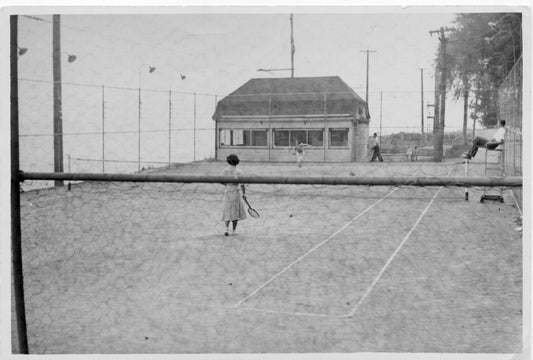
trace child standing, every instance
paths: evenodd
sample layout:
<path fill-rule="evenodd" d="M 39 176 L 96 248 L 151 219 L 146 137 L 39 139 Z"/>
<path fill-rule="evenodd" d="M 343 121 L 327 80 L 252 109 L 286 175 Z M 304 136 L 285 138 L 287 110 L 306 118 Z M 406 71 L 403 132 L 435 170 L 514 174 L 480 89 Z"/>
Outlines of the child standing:
<path fill-rule="evenodd" d="M 232 183 L 226 183 L 225 185 L 223 210 L 222 221 L 225 221 L 226 230 L 224 234 L 227 236 L 230 234 L 229 225 L 232 221 L 232 235 L 237 235 L 237 225 L 239 220 L 247 219 L 246 212 L 241 197 L 241 190 L 244 197 L 245 192 L 245 188 L 244 184 Z M 235 177 L 243 175 L 243 171 L 236 168 L 240 161 L 237 155 L 233 154 L 227 156 L 227 162 L 230 166 L 224 170 L 222 174 L 224 176 L 231 176 Z"/>
<path fill-rule="evenodd" d="M 298 168 L 299 166 L 301 168 L 305 153 L 304 152 L 304 147 L 308 145 L 307 144 L 301 143 L 297 140 L 295 142 L 294 152 L 296 155 Z"/>

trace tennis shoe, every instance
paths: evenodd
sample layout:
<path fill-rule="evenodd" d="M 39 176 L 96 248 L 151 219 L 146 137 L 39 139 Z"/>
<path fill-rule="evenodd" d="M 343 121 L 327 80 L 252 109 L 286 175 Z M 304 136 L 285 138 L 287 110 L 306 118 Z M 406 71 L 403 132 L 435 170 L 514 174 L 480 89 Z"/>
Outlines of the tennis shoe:
<path fill-rule="evenodd" d="M 463 153 L 461 157 L 465 159 L 470 160 L 472 158 L 471 155 L 470 155 L 467 153 Z"/>
<path fill-rule="evenodd" d="M 238 234 L 237 230 L 233 230 L 232 233 L 232 235 L 238 235 Z"/>

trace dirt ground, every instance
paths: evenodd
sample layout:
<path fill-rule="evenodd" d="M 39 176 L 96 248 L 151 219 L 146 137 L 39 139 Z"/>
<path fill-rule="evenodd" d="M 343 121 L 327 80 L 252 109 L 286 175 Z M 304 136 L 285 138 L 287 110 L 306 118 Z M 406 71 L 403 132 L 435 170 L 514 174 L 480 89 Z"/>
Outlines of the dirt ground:
<path fill-rule="evenodd" d="M 247 219 L 238 224 L 239 235 L 226 237 L 221 219 L 222 184 L 97 183 L 72 184 L 72 188 L 41 190 L 22 194 L 22 234 L 29 349 L 32 354 L 97 354 L 298 353 L 412 352 L 437 353 L 520 353 L 522 349 L 522 233 L 515 230 L 519 213 L 509 190 L 504 191 L 505 203 L 478 202 L 483 189 L 470 189 L 470 201 L 464 201 L 464 188 L 439 188 L 266 185 L 249 185 L 247 193 L 252 204 L 261 214 L 261 219 Z M 292 164 L 243 163 L 239 165 L 246 174 L 263 175 L 416 176 L 463 176 L 463 165 L 458 162 L 447 163 L 305 164 L 301 169 Z M 152 171 L 193 174 L 219 174 L 225 165 L 220 162 L 201 162 Z M 483 174 L 482 163 L 471 163 L 471 175 Z M 13 320 L 12 340 L 16 354 L 16 328 Z"/>

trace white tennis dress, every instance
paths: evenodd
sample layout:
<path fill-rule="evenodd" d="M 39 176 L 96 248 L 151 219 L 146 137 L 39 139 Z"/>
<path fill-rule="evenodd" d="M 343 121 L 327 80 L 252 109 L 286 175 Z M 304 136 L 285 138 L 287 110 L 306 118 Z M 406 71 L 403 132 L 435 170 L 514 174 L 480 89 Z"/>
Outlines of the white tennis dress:
<path fill-rule="evenodd" d="M 225 183 L 224 199 L 222 221 L 244 220 L 247 217 L 243 202 L 240 188 L 240 184 L 234 183 Z M 238 169 L 234 166 L 230 166 L 224 170 L 222 174 L 224 176 L 242 176 L 244 172 L 240 169 Z"/>

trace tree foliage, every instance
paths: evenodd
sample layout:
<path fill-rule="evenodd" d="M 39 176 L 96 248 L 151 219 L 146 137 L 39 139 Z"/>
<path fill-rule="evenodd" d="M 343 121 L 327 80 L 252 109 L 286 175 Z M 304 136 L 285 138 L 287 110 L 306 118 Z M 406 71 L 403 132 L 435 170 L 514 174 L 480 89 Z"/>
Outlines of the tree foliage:
<path fill-rule="evenodd" d="M 475 110 L 472 114 L 473 120 L 479 120 L 483 126 L 495 126 L 497 121 L 497 90 L 522 53 L 521 13 L 464 13 L 457 15 L 454 24 L 456 30 L 448 34 L 446 50 L 447 89 L 452 90 L 456 99 L 462 96 L 465 90 L 470 90 L 471 97 L 470 108 Z M 440 48 L 437 57 L 437 61 L 443 60 Z"/>

